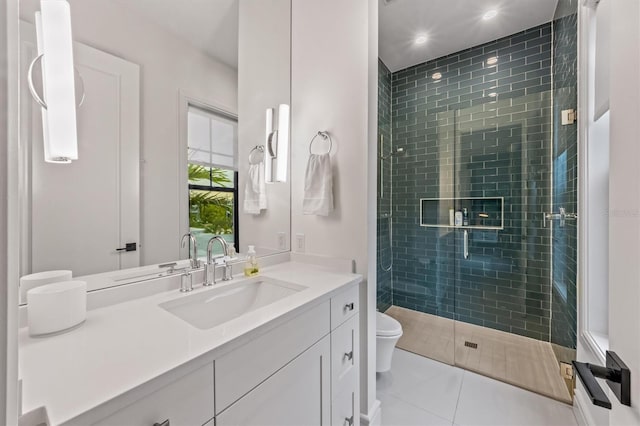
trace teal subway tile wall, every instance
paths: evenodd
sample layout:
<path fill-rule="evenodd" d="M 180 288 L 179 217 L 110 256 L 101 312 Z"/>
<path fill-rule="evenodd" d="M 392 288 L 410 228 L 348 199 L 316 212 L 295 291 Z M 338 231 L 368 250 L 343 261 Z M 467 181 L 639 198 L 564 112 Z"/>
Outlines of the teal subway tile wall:
<path fill-rule="evenodd" d="M 563 257 L 568 275 L 575 266 L 575 254 L 565 248 L 562 255 L 552 254 L 551 227 L 544 227 L 543 216 L 552 209 L 552 197 L 558 194 L 552 179 L 560 151 L 553 147 L 554 132 L 569 131 L 558 127 L 552 105 L 558 106 L 558 95 L 559 83 L 552 85 L 552 74 L 562 67 L 552 52 L 553 30 L 572 32 L 570 24 L 562 25 L 557 20 L 498 40 L 392 73 L 380 61 L 379 94 L 379 143 L 383 155 L 402 147 L 406 154 L 380 160 L 379 168 L 393 175 L 379 178 L 378 261 L 378 309 L 383 310 L 393 305 L 547 341 L 556 333 L 564 346 L 570 346 L 571 330 L 560 318 L 555 330 L 555 309 L 572 310 L 565 315 L 575 317 L 575 302 L 552 307 L 551 260 L 557 256 Z M 462 256 L 464 232 L 460 228 L 420 226 L 420 198 L 458 199 L 441 201 L 442 210 L 469 208 L 472 224 L 482 212 L 473 210 L 472 202 L 459 200 L 472 197 L 504 197 L 504 230 L 469 229 L 469 257 Z M 391 211 L 393 251 L 389 246 L 389 221 L 379 214 Z M 391 77 L 391 106 L 386 105 L 390 73 Z M 393 254 L 392 274 L 383 269 L 390 264 L 387 254 Z M 564 279 L 563 283 L 575 290 L 575 274 L 573 280 Z M 575 247 L 575 238 L 566 237 L 566 245 Z M 391 111 L 391 131 L 387 132 L 389 107 Z M 569 55 L 558 49 L 555 55 Z M 389 192 L 393 199 L 389 211 Z M 565 179 L 575 186 L 575 180 Z"/>
<path fill-rule="evenodd" d="M 394 238 L 393 301 L 395 305 L 543 340 L 549 340 L 550 308 L 549 230 L 543 227 L 543 213 L 550 208 L 551 98 L 551 24 L 546 24 L 495 41 L 397 72 L 393 74 L 393 143 L 407 151 L 407 156 L 398 158 L 393 170 Z M 471 230 L 469 238 L 469 259 L 462 258 L 463 234 L 459 229 L 419 227 L 419 198 L 456 198 L 460 197 L 505 197 L 504 230 Z M 440 79 L 433 79 L 435 73 L 442 74 Z M 456 210 L 466 206 L 451 205 Z"/>

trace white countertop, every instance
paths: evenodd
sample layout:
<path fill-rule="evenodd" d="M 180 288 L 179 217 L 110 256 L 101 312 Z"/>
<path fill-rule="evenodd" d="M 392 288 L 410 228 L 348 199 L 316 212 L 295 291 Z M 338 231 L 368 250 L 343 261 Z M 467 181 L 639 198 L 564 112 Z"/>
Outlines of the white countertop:
<path fill-rule="evenodd" d="M 62 424 L 151 380 L 195 361 L 201 365 L 261 334 L 275 325 L 294 317 L 308 307 L 327 299 L 344 286 L 353 285 L 361 281 L 360 275 L 331 272 L 325 269 L 301 263 L 289 262 L 261 269 L 262 276 L 306 286 L 305 290 L 206 331 L 196 328 L 158 306 L 162 302 L 211 290 L 197 285 L 192 293 L 182 294 L 175 290 L 89 311 L 86 322 L 79 327 L 63 334 L 41 338 L 31 338 L 26 327 L 19 330 L 19 375 L 23 382 L 23 413 L 45 405 L 52 425 Z M 239 277 L 227 283 L 236 283 L 245 279 Z M 225 283 L 212 287 L 220 289 Z"/>

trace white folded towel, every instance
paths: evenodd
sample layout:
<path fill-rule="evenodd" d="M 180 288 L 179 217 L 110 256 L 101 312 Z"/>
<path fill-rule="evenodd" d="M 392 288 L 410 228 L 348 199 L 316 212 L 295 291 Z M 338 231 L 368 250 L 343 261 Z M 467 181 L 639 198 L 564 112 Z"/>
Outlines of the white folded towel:
<path fill-rule="evenodd" d="M 259 215 L 263 209 L 267 208 L 266 190 L 264 168 L 264 163 L 262 162 L 256 164 L 250 164 L 247 175 L 247 179 L 245 187 L 244 208 L 245 213 L 250 214 Z"/>
<path fill-rule="evenodd" d="M 308 161 L 305 178 L 305 190 L 303 202 L 303 213 L 309 215 L 316 215 L 327 216 L 334 208 L 333 202 L 332 173 L 330 158 L 330 154 L 320 154 L 322 155 L 311 154 Z"/>

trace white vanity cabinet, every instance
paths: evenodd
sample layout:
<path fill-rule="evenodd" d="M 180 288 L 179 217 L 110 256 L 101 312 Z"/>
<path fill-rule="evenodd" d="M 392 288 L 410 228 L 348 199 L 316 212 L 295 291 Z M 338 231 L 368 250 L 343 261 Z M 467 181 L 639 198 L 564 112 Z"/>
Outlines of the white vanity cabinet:
<path fill-rule="evenodd" d="M 340 293 L 331 299 L 331 318 L 332 322 L 331 341 L 331 370 L 332 378 L 331 382 L 332 404 L 332 426 L 360 426 L 359 412 L 359 309 L 358 286 L 354 286 Z"/>
<path fill-rule="evenodd" d="M 185 425 L 203 425 L 214 417 L 214 384 L 213 363 L 211 363 L 140 399 L 128 406 L 92 424 L 102 426 L 152 426 L 156 424 L 164 426 Z M 66 424 L 83 425 L 90 424 L 83 417 Z M 99 411 L 99 408 L 92 411 Z"/>
<path fill-rule="evenodd" d="M 280 374 L 282 368 L 330 333 L 330 323 L 329 318 L 330 302 L 326 301 L 309 309 L 285 323 L 253 339 L 247 343 L 226 354 L 216 358 L 215 363 L 215 398 L 216 416 L 270 377 Z M 324 355 L 328 364 L 329 353 Z M 328 372 L 331 365 L 327 364 L 326 371 Z M 330 389 L 328 380 L 326 386 Z"/>
<path fill-rule="evenodd" d="M 358 285 L 352 285 L 329 298 L 302 309 L 289 319 L 265 324 L 261 332 L 241 336 L 232 346 L 220 348 L 218 352 L 200 359 L 201 366 L 192 368 L 190 373 L 175 379 L 151 392 L 143 386 L 129 391 L 116 401 L 106 402 L 65 423 L 65 425 L 136 426 L 237 426 L 245 425 L 280 426 L 321 425 L 350 426 L 359 425 L 359 373 L 358 368 L 359 326 Z"/>
<path fill-rule="evenodd" d="M 359 426 L 358 320 L 358 286 L 353 286 L 335 295 L 331 300 L 308 311 L 282 326 L 239 348 L 216 362 L 216 422 L 216 426 L 263 425 L 285 426 L 314 425 Z M 275 372 L 254 388 L 250 387 L 269 371 Z M 243 390 L 250 391 L 227 407 L 228 402 Z M 288 359 L 286 365 L 272 361 Z M 309 340 L 318 342 L 308 348 Z"/>
<path fill-rule="evenodd" d="M 331 300 L 300 315 L 284 325 L 239 348 L 216 361 L 216 426 L 263 425 L 283 426 L 320 425 L 350 426 L 359 425 L 359 396 L 358 347 L 359 343 L 358 286 L 353 286 L 335 295 Z M 317 342 L 310 347 L 310 342 Z M 238 399 L 229 405 L 234 398 Z"/>

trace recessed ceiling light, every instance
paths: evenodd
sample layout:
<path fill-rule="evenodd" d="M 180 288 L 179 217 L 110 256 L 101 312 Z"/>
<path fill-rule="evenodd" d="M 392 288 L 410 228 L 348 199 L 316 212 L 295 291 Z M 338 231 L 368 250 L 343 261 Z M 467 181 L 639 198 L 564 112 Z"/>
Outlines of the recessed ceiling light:
<path fill-rule="evenodd" d="M 496 17 L 498 13 L 498 11 L 494 9 L 487 11 L 483 16 L 483 20 L 489 20 Z"/>
<path fill-rule="evenodd" d="M 419 35 L 415 38 L 414 42 L 416 45 L 420 45 L 425 44 L 428 40 L 428 36 L 423 34 L 420 35 Z"/>
<path fill-rule="evenodd" d="M 433 74 L 432 77 L 433 80 L 440 80 L 442 78 L 442 74 L 439 72 L 437 72 Z"/>
<path fill-rule="evenodd" d="M 486 60 L 486 64 L 489 65 L 495 65 L 498 61 L 498 57 L 496 56 L 492 56 L 494 57 L 490 57 Z"/>

